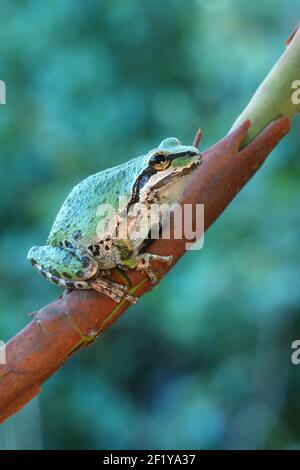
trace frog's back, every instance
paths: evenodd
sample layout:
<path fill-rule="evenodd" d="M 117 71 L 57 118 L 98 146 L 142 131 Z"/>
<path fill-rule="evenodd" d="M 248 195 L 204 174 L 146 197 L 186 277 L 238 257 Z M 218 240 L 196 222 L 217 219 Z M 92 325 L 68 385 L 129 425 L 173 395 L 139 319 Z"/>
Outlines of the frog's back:
<path fill-rule="evenodd" d="M 142 170 L 146 156 L 140 156 L 124 164 L 95 174 L 87 178 L 74 187 L 65 201 L 57 215 L 49 235 L 48 244 L 54 246 L 58 246 L 60 242 L 67 240 L 80 244 L 98 239 L 96 232 L 99 222 L 99 216 L 97 216 L 97 210 L 101 204 L 110 204 L 113 208 L 117 209 L 119 205 L 119 197 L 130 195 L 133 183 Z"/>

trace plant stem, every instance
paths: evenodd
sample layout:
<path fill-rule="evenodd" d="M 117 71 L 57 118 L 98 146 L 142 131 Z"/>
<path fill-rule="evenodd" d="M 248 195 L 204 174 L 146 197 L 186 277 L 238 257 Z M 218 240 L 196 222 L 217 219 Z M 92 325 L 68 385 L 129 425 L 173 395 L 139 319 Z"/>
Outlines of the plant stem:
<path fill-rule="evenodd" d="M 296 90 L 292 86 L 293 82 L 300 79 L 300 27 L 294 33 L 285 51 L 255 93 L 248 105 L 234 123 L 231 129 L 232 130 L 240 126 L 246 119 L 250 120 L 252 124 L 241 146 L 247 145 L 252 140 L 270 123 L 281 117 L 287 117 L 291 118 L 300 111 L 300 98 L 298 103 L 292 100 L 292 96 Z"/>

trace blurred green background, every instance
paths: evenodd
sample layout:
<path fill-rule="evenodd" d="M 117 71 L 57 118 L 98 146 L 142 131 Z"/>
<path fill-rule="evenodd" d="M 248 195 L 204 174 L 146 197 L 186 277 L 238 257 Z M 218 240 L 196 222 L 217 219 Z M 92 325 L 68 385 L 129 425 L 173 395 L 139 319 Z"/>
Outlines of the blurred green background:
<path fill-rule="evenodd" d="M 0 244 L 0 336 L 5 342 L 29 321 L 26 314 L 39 308 L 59 294 L 60 290 L 40 277 L 27 262 L 26 255 L 30 246 L 44 243 L 54 217 L 72 186 L 88 175 L 127 160 L 157 145 L 163 138 L 174 135 L 186 143 L 191 143 L 198 125 L 204 130 L 202 149 L 214 143 L 226 133 L 283 50 L 285 40 L 298 21 L 300 0 L 262 0 L 256 3 L 245 0 L 155 0 L 17 1 L 1 1 L 0 55 L 0 78 L 7 83 L 7 104 L 0 107 L 0 205 L 1 221 Z M 274 152 L 262 170 L 241 193 L 207 234 L 203 251 L 189 252 L 157 289 L 132 308 L 91 347 L 80 353 L 43 386 L 43 394 L 0 428 L 0 447 L 6 449 L 36 449 L 249 448 L 300 448 L 300 368 L 291 364 L 291 342 L 300 337 L 300 314 L 299 195 L 300 165 L 299 122 L 296 118 L 291 133 Z"/>

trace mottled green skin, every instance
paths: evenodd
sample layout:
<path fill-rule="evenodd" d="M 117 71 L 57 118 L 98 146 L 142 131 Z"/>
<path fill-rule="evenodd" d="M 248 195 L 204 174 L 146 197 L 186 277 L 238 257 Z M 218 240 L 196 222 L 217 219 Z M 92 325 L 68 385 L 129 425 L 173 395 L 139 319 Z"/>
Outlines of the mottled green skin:
<path fill-rule="evenodd" d="M 100 172 L 87 178 L 74 187 L 61 208 L 55 220 L 49 235 L 47 243 L 53 246 L 58 246 L 60 242 L 66 239 L 75 242 L 74 237 L 78 231 L 82 231 L 82 239 L 77 242 L 81 245 L 88 246 L 96 239 L 96 230 L 99 223 L 99 217 L 97 214 L 97 208 L 102 204 L 110 204 L 117 210 L 120 195 L 130 195 L 133 183 L 144 168 L 148 157 L 142 156 L 129 161 L 125 164 Z"/>
<path fill-rule="evenodd" d="M 34 247 L 30 250 L 31 258 L 35 260 L 37 264 L 41 266 L 45 272 L 50 274 L 58 278 L 77 280 L 87 277 L 93 269 L 93 265 L 88 257 L 84 257 L 78 251 L 78 254 L 72 252 L 61 247 L 46 245 L 47 246 Z"/>
<path fill-rule="evenodd" d="M 143 187 L 145 202 L 150 205 L 151 191 L 159 182 L 159 190 L 155 190 L 156 203 L 167 202 L 171 204 L 178 201 L 186 184 L 186 176 L 202 161 L 196 148 L 189 146 L 183 146 L 175 137 L 164 140 L 157 149 L 152 150 L 148 154 L 135 158 L 124 164 L 98 173 L 87 178 L 78 184 L 70 193 L 60 210 L 55 220 L 49 235 L 46 247 L 33 247 L 28 254 L 29 259 L 37 270 L 51 281 L 64 287 L 75 288 L 90 288 L 87 280 L 100 277 L 100 271 L 105 271 L 116 266 L 123 267 L 134 267 L 138 265 L 142 240 L 136 245 L 132 245 L 129 240 L 120 240 L 113 242 L 107 239 L 107 223 L 111 221 L 109 215 L 101 219 L 96 209 L 103 204 L 110 204 L 113 208 L 118 209 L 120 196 L 131 199 L 133 188 L 139 177 L 144 171 L 148 171 L 150 157 L 159 150 L 175 155 L 168 170 L 164 172 L 156 172 Z M 187 153 L 192 151 L 193 157 Z"/>

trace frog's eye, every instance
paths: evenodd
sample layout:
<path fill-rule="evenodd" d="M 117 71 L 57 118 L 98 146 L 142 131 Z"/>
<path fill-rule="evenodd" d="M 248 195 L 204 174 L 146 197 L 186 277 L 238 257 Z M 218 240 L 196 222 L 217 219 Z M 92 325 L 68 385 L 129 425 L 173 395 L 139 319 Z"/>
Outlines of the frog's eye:
<path fill-rule="evenodd" d="M 153 169 L 159 171 L 167 169 L 170 165 L 170 159 L 169 159 L 167 154 L 163 153 L 157 153 L 151 158 L 150 163 Z"/>

